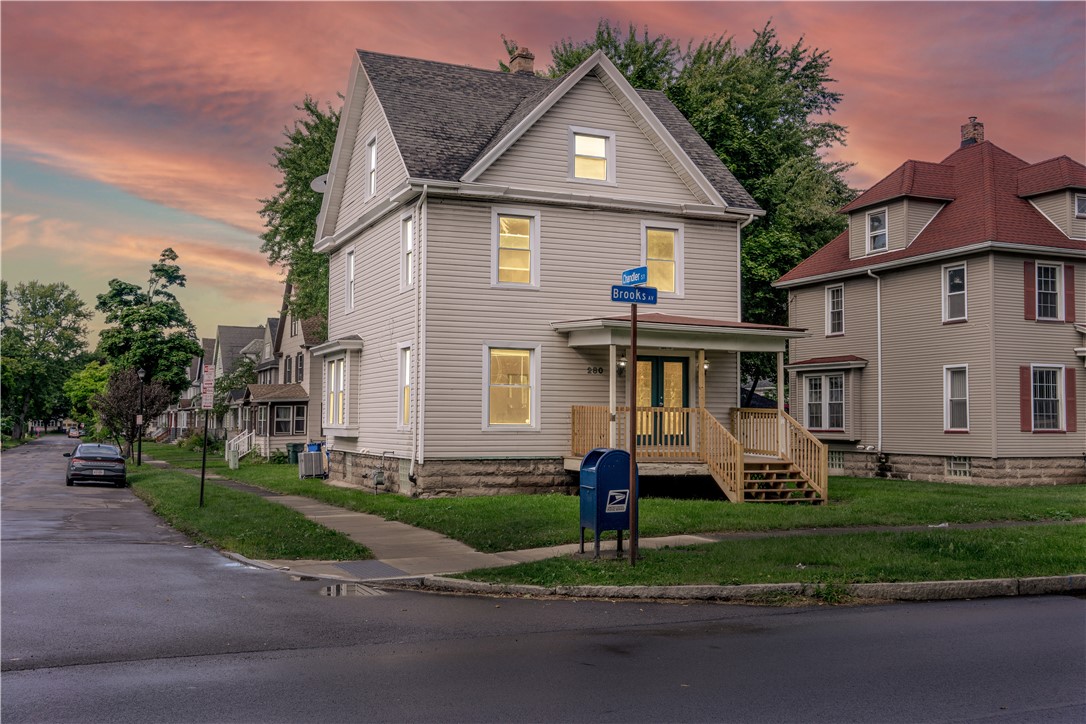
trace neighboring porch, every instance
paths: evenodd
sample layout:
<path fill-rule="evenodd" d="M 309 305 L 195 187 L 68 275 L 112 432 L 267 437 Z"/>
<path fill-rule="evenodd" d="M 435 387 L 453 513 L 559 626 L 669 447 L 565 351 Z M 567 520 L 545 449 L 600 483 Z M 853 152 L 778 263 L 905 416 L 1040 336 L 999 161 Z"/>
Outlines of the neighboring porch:
<path fill-rule="evenodd" d="M 638 410 L 637 461 L 640 474 L 648 476 L 710 475 L 731 502 L 797 502 L 824 503 L 828 497 L 828 459 L 826 447 L 782 409 L 732 409 L 730 424 L 726 427 L 704 408 L 677 408 L 654 407 Z M 574 406 L 571 410 L 571 451 L 565 468 L 578 471 L 582 457 L 596 447 L 616 447 L 628 449 L 630 411 L 628 407 L 617 407 L 614 424 L 607 406 Z"/>

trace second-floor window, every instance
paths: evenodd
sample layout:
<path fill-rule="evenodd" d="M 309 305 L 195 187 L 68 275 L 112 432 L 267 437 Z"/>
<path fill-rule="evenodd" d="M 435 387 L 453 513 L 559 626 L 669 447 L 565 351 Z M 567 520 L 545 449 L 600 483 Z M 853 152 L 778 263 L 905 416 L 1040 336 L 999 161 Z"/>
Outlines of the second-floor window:
<path fill-rule="evenodd" d="M 296 356 L 295 375 L 296 382 L 300 383 L 303 382 L 303 373 L 304 355 L 300 351 Z"/>
<path fill-rule="evenodd" d="M 414 225 L 412 216 L 408 216 L 402 219 L 401 230 L 402 266 L 401 273 L 401 287 L 406 289 L 412 287 L 414 283 Z"/>
<path fill-rule="evenodd" d="M 944 429 L 950 431 L 967 431 L 969 427 L 968 404 L 968 375 L 967 366 L 945 368 L 944 390 L 945 410 Z"/>
<path fill-rule="evenodd" d="M 292 381 L 292 357 L 288 355 L 284 359 L 284 370 L 283 374 L 284 384 L 290 384 Z"/>
<path fill-rule="evenodd" d="M 944 321 L 966 320 L 967 314 L 966 291 L 966 268 L 964 264 L 943 267 L 943 282 L 944 294 L 943 317 Z"/>
<path fill-rule="evenodd" d="M 1080 194 L 1076 194 L 1075 199 L 1075 216 L 1078 218 L 1086 218 L 1086 195 Z"/>
<path fill-rule="evenodd" d="M 868 252 L 886 251 L 887 247 L 888 238 L 887 235 L 887 211 L 884 209 L 878 211 L 872 212 L 867 215 L 867 244 Z"/>
<path fill-rule="evenodd" d="M 837 285 L 826 288 L 826 335 L 838 335 L 843 334 L 843 285 Z"/>
<path fill-rule="evenodd" d="M 326 389 L 327 393 L 326 419 L 327 425 L 343 426 L 346 418 L 344 393 L 345 389 L 345 361 L 342 357 L 334 360 L 328 360 L 327 367 Z"/>
<path fill-rule="evenodd" d="M 806 386 L 806 398 L 805 402 L 806 416 L 806 425 L 809 429 L 820 430 L 840 430 L 844 428 L 844 387 L 842 374 L 829 374 L 825 375 L 809 375 L 805 376 Z"/>
<path fill-rule="evenodd" d="M 1062 267 L 1058 265 L 1037 263 L 1036 268 L 1036 311 L 1038 319 L 1057 320 L 1061 318 L 1060 289 L 1060 274 Z"/>
<path fill-rule="evenodd" d="M 594 129 L 570 127 L 569 175 L 572 180 L 606 183 L 615 183 L 615 164 L 614 155 L 615 134 L 609 131 Z"/>
<path fill-rule="evenodd" d="M 494 209 L 493 214 L 493 249 L 492 284 L 501 285 L 539 287 L 539 212 L 513 209 Z"/>
<path fill-rule="evenodd" d="M 683 291 L 682 246 L 682 226 L 656 226 L 642 223 L 642 253 L 643 263 L 648 269 L 648 286 L 657 288 L 659 291 L 681 295 Z"/>
<path fill-rule="evenodd" d="M 353 250 L 347 252 L 346 257 L 346 279 L 345 284 L 346 310 L 349 311 L 353 310 L 355 306 L 355 288 L 356 276 L 355 255 Z"/>

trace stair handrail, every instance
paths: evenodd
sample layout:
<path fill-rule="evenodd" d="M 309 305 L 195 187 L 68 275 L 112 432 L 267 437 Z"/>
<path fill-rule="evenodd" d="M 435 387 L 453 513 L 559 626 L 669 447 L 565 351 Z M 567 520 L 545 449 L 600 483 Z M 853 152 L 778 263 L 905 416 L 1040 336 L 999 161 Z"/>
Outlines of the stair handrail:
<path fill-rule="evenodd" d="M 729 500 L 736 503 L 744 502 L 743 490 L 743 465 L 744 455 L 743 446 L 731 432 L 705 408 L 699 408 L 698 443 L 698 454 L 724 491 Z"/>
<path fill-rule="evenodd" d="M 828 500 L 828 453 L 826 445 L 819 440 L 796 420 L 786 412 L 778 411 L 785 428 L 781 448 L 781 455 L 791 461 L 809 483 L 818 493 L 822 500 Z"/>

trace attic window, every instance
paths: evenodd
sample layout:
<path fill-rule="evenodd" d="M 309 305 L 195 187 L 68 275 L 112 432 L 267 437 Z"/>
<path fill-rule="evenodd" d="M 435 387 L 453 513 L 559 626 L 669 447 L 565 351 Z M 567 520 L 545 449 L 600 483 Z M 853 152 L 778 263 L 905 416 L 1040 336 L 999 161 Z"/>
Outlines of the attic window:
<path fill-rule="evenodd" d="M 615 134 L 611 131 L 574 127 L 569 128 L 569 175 L 572 180 L 613 184 L 615 180 L 615 169 L 614 150 Z"/>
<path fill-rule="evenodd" d="M 1086 218 L 1086 195 L 1082 194 L 1076 194 L 1075 199 L 1075 214 L 1076 218 Z"/>
<path fill-rule="evenodd" d="M 887 250 L 887 213 L 886 208 L 878 211 L 872 212 L 867 215 L 867 227 L 868 253 L 883 251 Z"/>

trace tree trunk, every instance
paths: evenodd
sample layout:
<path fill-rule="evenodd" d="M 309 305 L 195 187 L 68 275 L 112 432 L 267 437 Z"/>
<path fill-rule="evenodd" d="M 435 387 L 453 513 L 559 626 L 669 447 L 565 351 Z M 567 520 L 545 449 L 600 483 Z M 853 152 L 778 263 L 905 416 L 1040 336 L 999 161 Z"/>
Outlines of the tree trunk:
<path fill-rule="evenodd" d="M 752 382 L 751 387 L 747 391 L 745 396 L 745 400 L 743 406 L 748 408 L 751 406 L 756 387 L 760 381 L 760 378 L 755 378 Z"/>

